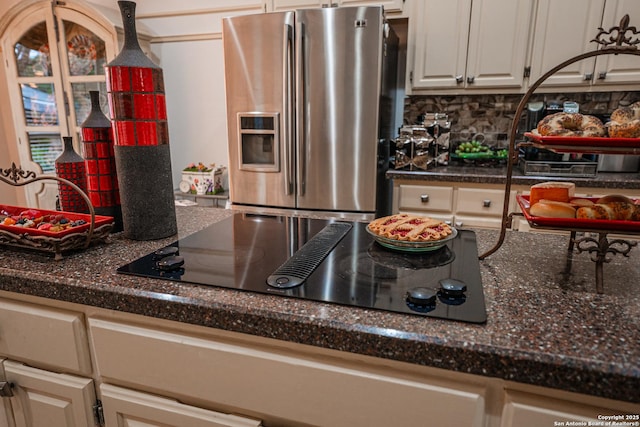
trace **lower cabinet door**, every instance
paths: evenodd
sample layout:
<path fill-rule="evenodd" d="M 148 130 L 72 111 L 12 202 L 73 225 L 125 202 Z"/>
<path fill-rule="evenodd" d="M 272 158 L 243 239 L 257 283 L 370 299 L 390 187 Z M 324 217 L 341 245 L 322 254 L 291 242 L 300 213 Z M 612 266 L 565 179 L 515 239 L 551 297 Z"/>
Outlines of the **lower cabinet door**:
<path fill-rule="evenodd" d="M 155 426 L 162 427 L 172 426 L 177 427 L 187 426 L 194 427 L 257 427 L 263 424 L 259 421 L 233 415 L 225 414 L 186 405 L 173 400 L 106 384 L 101 384 L 100 389 L 105 423 L 105 427 L 127 427 L 138 426 L 151 427 Z"/>
<path fill-rule="evenodd" d="M 13 385 L 12 390 L 13 395 L 10 399 L 15 421 L 16 427 L 76 427 L 97 426 L 93 413 L 93 407 L 96 401 L 94 385 L 91 379 L 52 372 L 34 368 L 6 359 L 3 363 L 5 380 Z"/>

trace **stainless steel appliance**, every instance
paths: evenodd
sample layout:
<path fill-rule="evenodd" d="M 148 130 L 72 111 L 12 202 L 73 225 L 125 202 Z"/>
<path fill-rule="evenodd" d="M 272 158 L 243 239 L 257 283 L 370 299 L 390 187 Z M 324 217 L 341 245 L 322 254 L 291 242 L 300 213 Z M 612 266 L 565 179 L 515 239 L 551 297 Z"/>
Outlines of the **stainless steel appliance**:
<path fill-rule="evenodd" d="M 484 323 L 487 317 L 475 233 L 469 230 L 459 230 L 458 235 L 440 248 L 429 252 L 416 253 L 392 251 L 379 245 L 365 229 L 366 223 L 237 213 L 232 216 L 123 266 L 118 269 L 118 273 L 196 284 L 215 286 L 259 293 L 373 309 L 477 323 Z M 298 269 L 304 273 L 305 279 L 289 288 L 289 283 L 279 281 L 285 264 L 288 275 L 297 276 Z M 313 254 L 329 252 L 310 267 L 308 244 Z M 331 236 L 338 233 L 331 226 L 346 226 L 345 231 L 334 240 Z M 323 241 L 315 238 L 328 230 Z M 467 289 L 454 289 L 462 283 Z M 328 245 L 325 252 L 318 244 Z"/>
<path fill-rule="evenodd" d="M 397 38 L 385 21 L 382 7 L 346 7 L 342 8 L 322 8 L 224 18 L 223 33 L 228 124 L 230 199 L 232 206 L 266 207 L 313 211 L 350 212 L 382 215 L 390 212 L 390 188 L 384 177 L 384 167 L 388 167 L 388 142 L 393 136 L 396 98 Z"/>
<path fill-rule="evenodd" d="M 638 172 L 640 169 L 640 156 L 636 155 L 622 155 L 600 154 L 598 160 L 598 172 Z"/>

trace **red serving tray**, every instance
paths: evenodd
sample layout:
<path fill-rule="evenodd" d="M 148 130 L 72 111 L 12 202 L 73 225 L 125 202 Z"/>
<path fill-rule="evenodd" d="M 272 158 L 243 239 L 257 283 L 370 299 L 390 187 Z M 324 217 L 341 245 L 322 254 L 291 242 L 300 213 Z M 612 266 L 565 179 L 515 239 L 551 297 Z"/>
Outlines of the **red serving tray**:
<path fill-rule="evenodd" d="M 83 225 L 72 227 L 61 231 L 55 232 L 33 228 L 20 227 L 0 224 L 0 230 L 5 230 L 14 234 L 19 235 L 27 234 L 31 235 L 58 238 L 75 233 L 81 233 L 89 230 L 91 221 L 91 215 L 79 213 L 60 211 L 27 208 L 0 204 L 0 214 L 7 215 L 18 215 L 24 211 L 35 211 L 40 215 L 62 215 L 72 221 L 82 219 L 87 222 Z M 94 229 L 114 222 L 114 217 L 95 215 L 95 222 Z"/>
<path fill-rule="evenodd" d="M 529 210 L 530 204 L 528 195 L 517 195 L 516 199 L 527 221 L 533 226 L 579 230 L 590 231 L 597 231 L 601 230 L 606 231 L 640 233 L 640 221 L 606 220 L 569 218 L 554 218 L 535 216 L 530 215 Z M 595 202 L 599 198 L 585 198 Z M 633 203 L 640 204 L 640 199 L 635 199 Z"/>
<path fill-rule="evenodd" d="M 561 136 L 543 136 L 533 132 L 526 132 L 525 136 L 536 142 L 552 146 L 557 145 L 568 145 L 582 147 L 597 146 L 602 147 L 604 146 L 620 148 L 629 148 L 633 149 L 640 148 L 640 138 L 621 138 L 599 137 L 583 137 Z"/>
<path fill-rule="evenodd" d="M 640 138 L 620 138 L 598 137 L 582 137 L 542 136 L 536 132 L 526 132 L 525 136 L 531 140 L 538 146 L 559 153 L 582 153 L 605 154 L 640 154 Z"/>

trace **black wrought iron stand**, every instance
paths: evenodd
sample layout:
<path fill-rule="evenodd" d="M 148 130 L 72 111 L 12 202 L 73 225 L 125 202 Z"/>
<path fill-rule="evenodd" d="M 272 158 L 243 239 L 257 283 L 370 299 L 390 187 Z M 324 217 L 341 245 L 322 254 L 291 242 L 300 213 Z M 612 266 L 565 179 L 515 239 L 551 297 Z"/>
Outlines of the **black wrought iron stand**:
<path fill-rule="evenodd" d="M 551 76 L 560 70 L 576 62 L 589 58 L 604 55 L 631 55 L 640 56 L 638 48 L 640 44 L 639 31 L 629 25 L 629 16 L 625 15 L 621 20 L 619 25 L 607 30 L 599 28 L 596 36 L 592 41 L 598 44 L 599 49 L 576 56 L 563 62 L 550 70 L 533 83 L 520 102 L 516 110 L 511 127 L 505 192 L 501 228 L 498 241 L 492 248 L 478 257 L 482 260 L 495 252 L 503 245 L 506 234 L 506 230 L 511 226 L 513 214 L 509 213 L 513 168 L 518 159 L 518 148 L 526 145 L 553 151 L 592 154 L 627 154 L 636 155 L 640 154 L 640 146 L 626 147 L 595 146 L 591 144 L 561 146 L 556 145 L 552 147 L 534 142 L 528 142 L 516 145 L 517 127 L 521 116 L 529 100 L 538 87 Z M 576 239 L 576 231 L 567 228 L 553 227 L 537 227 L 532 223 L 532 228 L 558 229 L 571 231 L 569 250 L 569 256 L 575 248 L 580 252 L 588 252 L 592 254 L 592 259 L 596 264 L 596 290 L 599 294 L 604 292 L 603 278 L 603 263 L 611 260 L 606 256 L 620 254 L 628 256 L 629 251 L 638 243 L 620 239 L 608 240 L 607 236 L 612 230 L 586 230 L 598 234 L 598 239 L 587 237 Z M 630 233 L 626 230 L 619 230 L 624 234 L 640 234 L 640 233 Z M 613 245 L 623 247 L 619 249 Z"/>

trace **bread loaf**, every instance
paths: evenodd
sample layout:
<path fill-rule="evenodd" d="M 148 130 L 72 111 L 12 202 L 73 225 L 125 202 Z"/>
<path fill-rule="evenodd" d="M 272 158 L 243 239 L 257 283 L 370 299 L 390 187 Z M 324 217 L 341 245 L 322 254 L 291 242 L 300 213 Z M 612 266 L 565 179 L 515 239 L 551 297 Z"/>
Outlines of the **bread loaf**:
<path fill-rule="evenodd" d="M 624 195 L 613 195 L 605 196 L 597 200 L 595 204 L 591 206 L 579 207 L 576 213 L 576 217 L 580 219 L 596 219 L 613 220 L 640 221 L 640 206 L 633 203 L 635 202 Z"/>
<path fill-rule="evenodd" d="M 577 208 L 585 206 L 591 206 L 595 203 L 591 200 L 583 198 L 576 198 L 571 200 L 570 199 L 570 204 Z"/>
<path fill-rule="evenodd" d="M 533 216 L 556 218 L 576 218 L 576 209 L 569 203 L 547 200 L 542 200 L 530 206 L 529 213 Z"/>
<path fill-rule="evenodd" d="M 621 220 L 631 220 L 637 208 L 633 201 L 625 196 L 619 195 L 609 195 L 601 198 L 597 200 L 597 204 L 607 205 L 613 211 L 614 219 Z"/>
<path fill-rule="evenodd" d="M 568 182 L 544 182 L 531 186 L 529 200 L 531 206 L 543 199 L 548 200 L 564 202 L 568 202 L 575 195 L 575 184 Z"/>
<path fill-rule="evenodd" d="M 615 219 L 615 214 L 612 209 L 608 206 L 603 204 L 594 204 L 593 206 L 587 207 L 581 207 L 577 209 L 576 214 L 577 219 L 587 219 L 610 220 Z"/>

